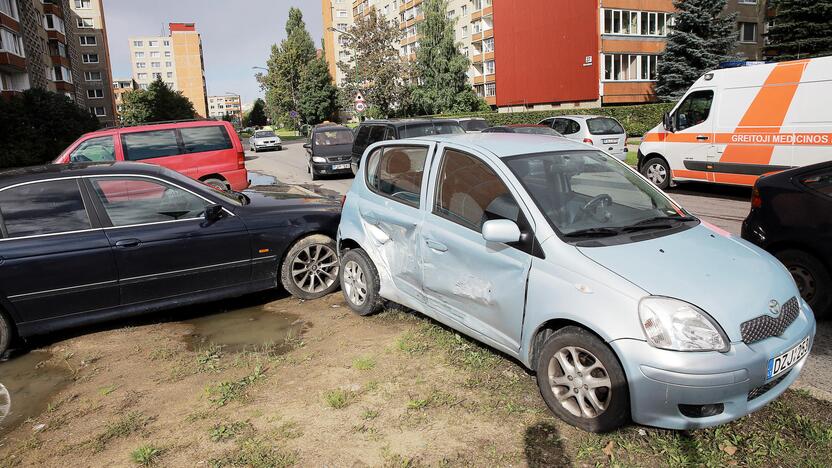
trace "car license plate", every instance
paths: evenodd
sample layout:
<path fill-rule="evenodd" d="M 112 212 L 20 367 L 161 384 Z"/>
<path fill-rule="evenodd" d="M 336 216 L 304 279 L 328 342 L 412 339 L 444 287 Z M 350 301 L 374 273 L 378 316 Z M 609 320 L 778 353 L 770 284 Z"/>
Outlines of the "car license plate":
<path fill-rule="evenodd" d="M 809 353 L 809 337 L 807 336 L 802 342 L 780 355 L 771 358 L 768 362 L 767 380 L 775 377 L 787 371 Z"/>
<path fill-rule="evenodd" d="M 605 144 L 614 144 L 618 143 L 618 139 L 616 138 L 612 139 L 602 139 L 602 143 Z"/>
<path fill-rule="evenodd" d="M 349 164 L 337 164 L 332 166 L 333 170 L 348 169 L 352 166 Z"/>

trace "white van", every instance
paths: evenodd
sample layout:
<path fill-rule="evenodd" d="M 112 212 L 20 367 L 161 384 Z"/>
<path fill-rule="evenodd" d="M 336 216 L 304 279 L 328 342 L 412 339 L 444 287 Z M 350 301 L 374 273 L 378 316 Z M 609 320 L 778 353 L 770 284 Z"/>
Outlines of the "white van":
<path fill-rule="evenodd" d="M 793 167 L 809 165 L 832 158 L 832 56 L 785 62 L 715 70 L 698 79 L 671 112 L 665 115 L 664 122 L 645 134 L 638 153 L 638 169 L 655 184 L 663 189 L 679 181 L 699 181 L 751 186 L 759 176 Z"/>

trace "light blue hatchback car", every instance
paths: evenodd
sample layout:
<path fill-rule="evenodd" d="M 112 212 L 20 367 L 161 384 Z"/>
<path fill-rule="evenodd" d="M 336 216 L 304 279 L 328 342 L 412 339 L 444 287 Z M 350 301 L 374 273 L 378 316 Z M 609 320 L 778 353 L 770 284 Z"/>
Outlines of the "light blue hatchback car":
<path fill-rule="evenodd" d="M 535 372 L 544 401 L 557 416 L 586 431 L 609 431 L 631 420 L 642 424 L 675 429 L 692 429 L 724 423 L 755 411 L 782 393 L 797 377 L 812 346 L 816 327 L 813 313 L 801 297 L 788 271 L 772 256 L 749 243 L 698 220 L 626 164 L 588 145 L 548 136 L 505 134 L 480 134 L 388 141 L 369 146 L 345 203 L 338 234 L 342 287 L 349 306 L 361 316 L 377 311 L 386 300 L 410 307 L 517 359 Z"/>

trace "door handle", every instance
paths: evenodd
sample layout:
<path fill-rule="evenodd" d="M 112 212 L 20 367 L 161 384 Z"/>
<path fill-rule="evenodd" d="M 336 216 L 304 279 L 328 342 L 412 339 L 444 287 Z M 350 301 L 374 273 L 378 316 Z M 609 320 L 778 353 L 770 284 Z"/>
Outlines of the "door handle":
<path fill-rule="evenodd" d="M 441 243 L 428 239 L 426 239 L 425 242 L 428 247 L 433 250 L 435 250 L 441 252 L 445 252 L 449 249 L 448 248 L 447 246 Z"/>
<path fill-rule="evenodd" d="M 123 239 L 125 240 L 120 240 L 115 243 L 116 248 L 132 248 L 137 247 L 141 245 L 141 241 L 137 239 Z"/>
<path fill-rule="evenodd" d="M 695 138 L 698 140 L 702 141 L 706 141 L 710 138 L 708 136 L 704 135 L 699 135 Z"/>

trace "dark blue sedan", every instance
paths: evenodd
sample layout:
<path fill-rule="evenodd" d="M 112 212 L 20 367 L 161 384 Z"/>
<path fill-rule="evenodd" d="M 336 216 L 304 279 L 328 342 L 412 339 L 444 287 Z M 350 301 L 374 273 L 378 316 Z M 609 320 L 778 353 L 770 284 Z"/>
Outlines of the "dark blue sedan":
<path fill-rule="evenodd" d="M 163 167 L 130 163 L 47 166 L 0 172 L 0 355 L 10 346 L 12 339 L 46 333 L 62 328 L 246 294 L 283 285 L 293 296 L 314 300 L 338 288 L 338 264 L 334 240 L 340 216 L 340 205 L 324 199 L 254 191 L 231 195 L 213 189 Z"/>

